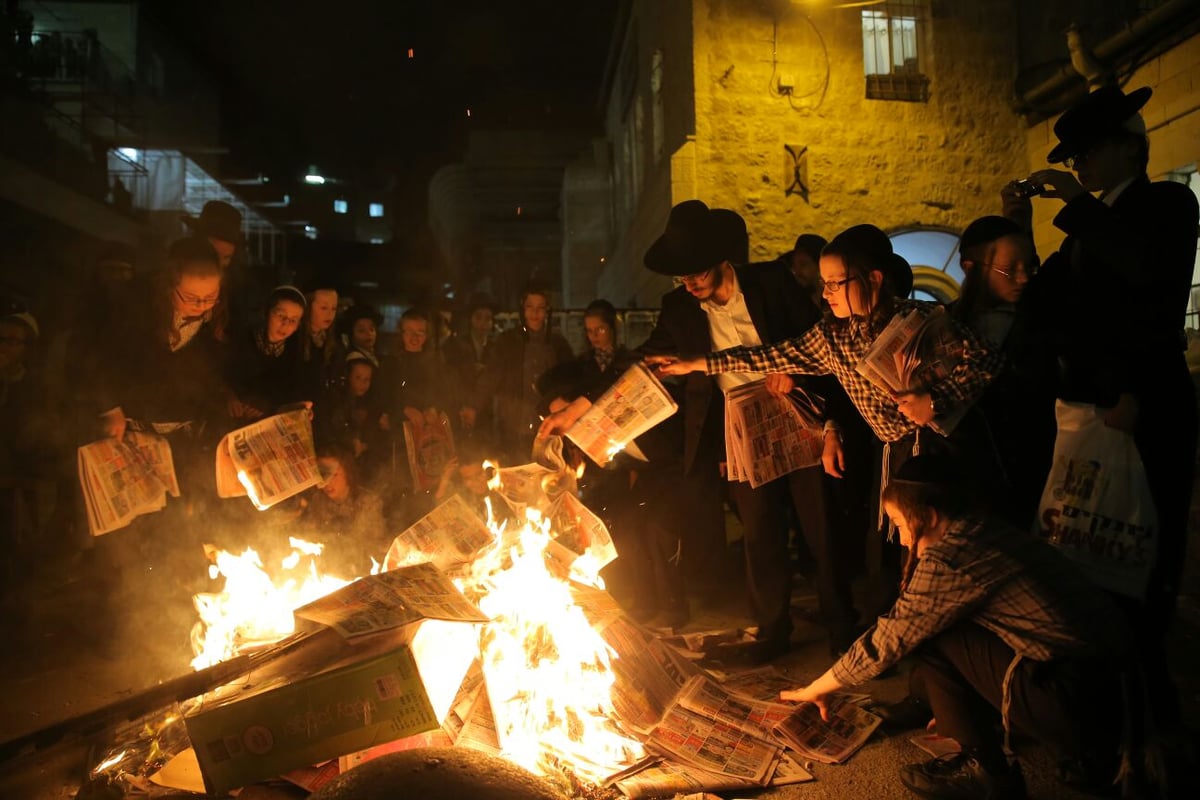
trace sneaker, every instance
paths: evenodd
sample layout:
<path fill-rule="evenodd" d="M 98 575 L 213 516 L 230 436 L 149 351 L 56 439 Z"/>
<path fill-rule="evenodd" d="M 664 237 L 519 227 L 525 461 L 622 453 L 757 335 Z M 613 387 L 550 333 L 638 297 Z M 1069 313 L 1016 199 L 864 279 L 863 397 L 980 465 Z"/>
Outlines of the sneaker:
<path fill-rule="evenodd" d="M 1018 765 L 1014 764 L 1001 773 L 986 770 L 976 757 L 967 753 L 959 753 L 933 759 L 927 762 L 908 765 L 901 769 L 900 778 L 904 785 L 919 796 L 933 800 L 1023 800 L 1027 796 L 1023 776 Z"/>
<path fill-rule="evenodd" d="M 895 703 L 881 705 L 872 709 L 873 713 L 880 717 L 882 721 L 880 728 L 883 732 L 890 735 L 925 727 L 933 717 L 932 709 L 924 700 L 913 695 L 909 695 Z"/>

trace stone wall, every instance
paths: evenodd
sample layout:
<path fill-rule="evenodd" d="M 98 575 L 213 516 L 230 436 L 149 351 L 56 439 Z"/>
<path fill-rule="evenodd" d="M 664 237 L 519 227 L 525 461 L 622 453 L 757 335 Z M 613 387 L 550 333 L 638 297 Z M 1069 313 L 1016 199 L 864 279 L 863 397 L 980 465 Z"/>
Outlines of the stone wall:
<path fill-rule="evenodd" d="M 748 222 L 754 259 L 770 258 L 790 249 L 797 234 L 812 231 L 828 237 L 853 224 L 869 221 L 889 231 L 917 226 L 959 230 L 978 215 L 995 212 L 999 188 L 1024 165 L 1023 123 L 1009 106 L 1016 35 L 1008 1 L 986 0 L 964 4 L 937 4 L 942 10 L 921 20 L 920 71 L 931 80 L 928 102 L 865 99 L 862 21 L 859 9 L 803 10 L 788 3 L 774 21 L 757 4 L 735 0 L 698 0 L 696 14 L 697 183 L 701 199 L 740 211 Z M 784 194 L 792 175 L 785 168 L 785 143 L 807 148 L 809 198 Z M 782 74 L 795 76 L 793 96 L 780 96 L 774 87 Z"/>
<path fill-rule="evenodd" d="M 694 197 L 739 211 L 748 221 L 753 259 L 767 259 L 789 250 L 797 234 L 812 230 L 828 237 L 853 224 L 870 221 L 890 231 L 919 226 L 958 230 L 977 216 L 996 211 L 999 187 L 1026 168 L 1024 124 L 1010 107 L 1017 38 L 1010 0 L 981 0 L 967 4 L 933 4 L 921 23 L 921 71 L 931 80 L 928 102 L 865 99 L 861 10 L 808 8 L 791 3 L 763 3 L 753 0 L 636 1 L 624 37 L 627 45 L 635 40 L 640 59 L 638 91 L 651 98 L 647 71 L 656 48 L 664 54 L 665 158 L 652 159 L 646 130 L 643 137 L 643 177 L 628 215 L 615 214 L 613 256 L 599 282 L 601 292 L 652 307 L 666 284 L 641 268 L 641 255 L 662 229 L 670 205 Z M 622 95 L 620 66 L 616 67 L 605 127 L 613 144 L 614 172 L 622 164 L 624 122 L 633 112 L 615 99 Z M 808 198 L 786 193 L 794 174 L 784 145 L 806 149 Z M 777 91 L 781 76 L 791 76 L 791 95 Z M 615 184 L 614 204 L 620 209 L 620 185 Z"/>

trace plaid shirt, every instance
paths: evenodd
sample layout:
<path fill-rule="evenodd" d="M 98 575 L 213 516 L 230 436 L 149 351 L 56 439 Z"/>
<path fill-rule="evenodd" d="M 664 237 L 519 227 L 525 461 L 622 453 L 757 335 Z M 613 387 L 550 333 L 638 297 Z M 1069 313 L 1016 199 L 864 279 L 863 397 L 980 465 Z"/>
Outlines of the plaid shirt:
<path fill-rule="evenodd" d="M 824 319 L 799 337 L 760 347 L 734 347 L 707 356 L 707 374 L 743 371 L 748 372 L 835 375 L 860 413 L 881 441 L 894 442 L 920 427 L 901 414 L 891 394 L 877 387 L 855 369 L 878 335 L 866 318 L 853 317 L 845 321 Z M 963 356 L 950 375 L 931 389 L 930 394 L 939 416 L 958 406 L 972 404 L 996 375 L 1001 361 L 1000 353 L 991 351 L 969 328 L 953 323 L 965 342 Z M 938 306 L 925 302 L 900 300 L 895 303 L 896 313 L 912 308 L 923 315 L 931 313 Z"/>
<path fill-rule="evenodd" d="M 944 537 L 925 549 L 909 583 L 896 602 L 832 667 L 833 675 L 845 686 L 857 685 L 875 677 L 923 643 L 957 623 L 969 621 L 991 631 L 1013 649 L 1017 658 L 1045 661 L 1074 657 L 1111 657 L 1121 654 L 1128 643 L 1127 630 L 1110 598 L 1086 580 L 1074 565 L 1049 545 L 1024 532 L 997 521 L 963 520 L 951 524 Z"/>

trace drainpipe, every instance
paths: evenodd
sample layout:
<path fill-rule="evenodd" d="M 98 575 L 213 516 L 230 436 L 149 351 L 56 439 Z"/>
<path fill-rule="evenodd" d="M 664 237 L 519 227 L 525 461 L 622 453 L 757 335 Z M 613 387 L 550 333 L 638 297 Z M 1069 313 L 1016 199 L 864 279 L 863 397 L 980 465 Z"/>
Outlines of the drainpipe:
<path fill-rule="evenodd" d="M 1195 0 L 1170 0 L 1141 16 L 1119 32 L 1095 47 L 1093 51 L 1098 60 L 1105 64 L 1113 64 L 1123 55 L 1152 40 L 1187 16 L 1195 16 L 1199 7 Z M 1039 110 L 1073 84 L 1079 82 L 1082 76 L 1068 63 L 1055 72 L 1051 77 L 1021 94 L 1016 98 L 1017 112 L 1024 113 Z"/>

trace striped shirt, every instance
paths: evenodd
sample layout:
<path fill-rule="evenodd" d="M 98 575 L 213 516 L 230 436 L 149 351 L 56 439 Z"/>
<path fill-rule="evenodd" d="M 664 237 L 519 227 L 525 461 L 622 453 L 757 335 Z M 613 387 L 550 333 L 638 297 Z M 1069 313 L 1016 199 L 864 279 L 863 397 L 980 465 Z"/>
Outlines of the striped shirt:
<path fill-rule="evenodd" d="M 832 667 L 832 673 L 845 686 L 857 685 L 875 677 L 928 640 L 960 622 L 971 622 L 997 635 L 1020 658 L 1042 662 L 1063 658 L 1115 657 L 1123 653 L 1130 639 L 1120 614 L 1106 594 L 1088 582 L 1076 566 L 1044 541 L 997 520 L 955 520 L 942 538 L 924 549 L 911 579 L 889 612 L 880 618 Z"/>
<path fill-rule="evenodd" d="M 920 427 L 904 416 L 890 393 L 877 387 L 855 369 L 878 335 L 865 317 L 853 317 L 847 320 L 824 319 L 799 337 L 759 347 L 735 347 L 708 355 L 706 372 L 711 375 L 727 372 L 748 372 L 835 375 L 864 419 L 882 442 L 895 442 Z M 986 348 L 986 344 L 967 328 L 954 322 L 955 329 L 963 338 L 963 357 L 947 377 L 930 389 L 930 395 L 939 416 L 960 406 L 968 406 L 980 396 L 999 370 L 1001 355 Z M 923 315 L 931 314 L 938 306 L 932 303 L 898 299 L 895 303 L 896 313 L 912 309 Z"/>

